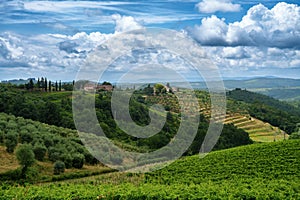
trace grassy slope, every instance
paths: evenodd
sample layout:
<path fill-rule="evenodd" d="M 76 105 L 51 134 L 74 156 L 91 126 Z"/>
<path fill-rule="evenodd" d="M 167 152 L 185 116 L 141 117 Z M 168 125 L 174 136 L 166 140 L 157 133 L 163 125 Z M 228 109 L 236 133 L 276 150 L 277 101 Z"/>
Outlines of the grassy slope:
<path fill-rule="evenodd" d="M 10 170 L 14 170 L 18 168 L 19 166 L 18 162 L 15 155 L 11 154 L 6 151 L 6 147 L 2 146 L 0 146 L 0 173 L 2 173 Z"/>
<path fill-rule="evenodd" d="M 110 199 L 178 199 L 244 199 L 300 199 L 300 156 L 299 152 L 300 140 L 270 143 L 257 144 L 225 150 L 210 153 L 202 159 L 197 156 L 182 158 L 171 165 L 161 170 L 142 176 L 141 180 L 132 182 L 125 180 L 123 184 L 110 182 L 106 183 L 100 180 L 102 176 L 97 176 L 79 181 L 73 182 L 56 183 L 23 187 L 3 186 L 0 192 L 0 198 L 12 198 L 17 197 L 17 199 L 29 198 L 42 199 Z M 129 180 L 135 174 L 125 174 L 121 175 L 117 173 L 116 177 L 122 177 L 127 176 Z M 113 177 L 104 176 L 113 180 Z"/>

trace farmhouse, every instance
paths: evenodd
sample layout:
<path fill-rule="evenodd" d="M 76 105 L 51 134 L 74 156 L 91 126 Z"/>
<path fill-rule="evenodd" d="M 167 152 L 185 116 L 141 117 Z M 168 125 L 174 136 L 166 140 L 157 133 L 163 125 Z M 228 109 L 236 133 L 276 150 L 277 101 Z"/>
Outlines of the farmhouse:
<path fill-rule="evenodd" d="M 93 91 L 97 90 L 95 91 L 102 90 L 107 91 L 111 91 L 113 90 L 113 86 L 111 85 L 104 85 L 100 84 L 102 85 L 97 84 L 97 85 L 92 83 L 88 83 L 84 85 L 84 90 L 89 92 Z"/>

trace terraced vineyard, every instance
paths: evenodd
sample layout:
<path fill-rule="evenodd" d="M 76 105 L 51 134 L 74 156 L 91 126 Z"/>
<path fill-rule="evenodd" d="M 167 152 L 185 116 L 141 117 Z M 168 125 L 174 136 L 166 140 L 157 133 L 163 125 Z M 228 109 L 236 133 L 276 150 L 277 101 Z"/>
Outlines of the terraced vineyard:
<path fill-rule="evenodd" d="M 288 134 L 285 134 L 283 130 L 280 129 L 262 121 L 248 115 L 243 115 L 237 113 L 233 114 L 227 114 L 226 118 L 224 123 L 227 124 L 233 123 L 236 127 L 240 128 L 249 133 L 250 138 L 254 141 L 259 142 L 267 142 L 280 141 L 286 139 L 288 139 Z"/>
<path fill-rule="evenodd" d="M 288 134 L 285 134 L 285 132 L 277 127 L 271 125 L 271 124 L 264 122 L 249 115 L 247 111 L 239 108 L 238 109 L 239 105 L 234 106 L 228 106 L 227 111 L 226 117 L 223 123 L 226 124 L 233 124 L 237 127 L 244 130 L 244 131 L 248 132 L 251 139 L 256 142 L 266 142 L 281 141 L 288 138 Z M 202 91 L 197 91 L 196 94 L 197 94 L 199 106 L 192 102 L 190 102 L 184 99 L 184 106 L 190 108 L 193 112 L 198 107 L 199 112 L 208 118 L 210 118 L 210 108 L 211 110 L 210 104 L 209 93 Z M 147 97 L 148 103 L 159 103 L 165 106 L 171 107 L 171 111 L 178 113 L 180 108 L 177 100 L 174 95 L 167 95 L 163 96 L 151 96 Z M 176 94 L 184 96 L 184 92 L 179 92 Z"/>

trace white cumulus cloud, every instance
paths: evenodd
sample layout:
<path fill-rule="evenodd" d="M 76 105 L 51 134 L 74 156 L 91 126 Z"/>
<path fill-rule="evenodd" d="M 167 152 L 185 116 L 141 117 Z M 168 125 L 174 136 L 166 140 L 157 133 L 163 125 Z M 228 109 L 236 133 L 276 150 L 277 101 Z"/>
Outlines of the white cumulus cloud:
<path fill-rule="evenodd" d="M 204 0 L 202 1 L 195 6 L 198 8 L 199 12 L 206 13 L 214 13 L 218 11 L 225 12 L 237 12 L 241 10 L 241 6 L 238 4 L 234 4 L 230 1 L 232 0 Z"/>
<path fill-rule="evenodd" d="M 239 21 L 232 23 L 226 24 L 224 20 L 213 15 L 210 17 L 202 19 L 201 24 L 196 26 L 191 30 L 191 34 L 202 44 L 212 46 L 216 45 L 221 46 L 262 46 L 284 48 L 300 48 L 300 8 L 298 5 L 281 2 L 281 3 L 276 4 L 271 10 L 261 4 L 256 5 L 249 9 L 246 15 Z"/>
<path fill-rule="evenodd" d="M 133 17 L 129 16 L 122 16 L 118 14 L 116 14 L 112 16 L 113 20 L 115 20 L 115 32 L 117 33 L 129 31 L 143 28 Z"/>

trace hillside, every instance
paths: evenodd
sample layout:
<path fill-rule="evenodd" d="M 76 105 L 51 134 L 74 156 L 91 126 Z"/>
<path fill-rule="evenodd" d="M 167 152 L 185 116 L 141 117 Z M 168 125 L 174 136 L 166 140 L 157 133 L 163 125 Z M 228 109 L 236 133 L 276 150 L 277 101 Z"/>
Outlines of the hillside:
<path fill-rule="evenodd" d="M 86 176 L 112 170 L 102 166 L 104 165 L 97 166 L 99 163 L 87 150 L 80 139 L 76 130 L 73 130 L 46 124 L 39 122 L 10 115 L 4 113 L 0 113 L 0 148 L 1 152 L 0 171 L 0 179 L 5 180 L 18 179 L 20 168 L 15 155 L 15 150 L 23 144 L 29 144 L 34 152 L 37 161 L 34 167 L 39 174 L 32 177 L 35 177 L 29 181 L 34 182 L 42 182 L 54 179 L 65 179 L 72 178 L 73 175 L 68 175 L 68 172 L 75 172 L 68 169 L 76 169 L 76 175 L 73 177 Z M 252 143 L 247 133 L 242 131 L 231 125 L 225 125 L 218 142 L 213 150 L 229 148 Z M 171 140 L 172 135 L 167 135 L 163 131 L 160 135 L 156 135 L 147 139 L 139 140 L 128 143 L 113 137 L 111 142 L 124 149 L 137 152 L 144 152 L 151 148 L 157 148 L 168 140 L 168 136 Z M 207 130 L 208 124 L 206 121 L 200 123 L 196 137 L 192 144 L 185 154 L 188 155 L 197 154 Z M 53 175 L 54 163 L 62 160 L 66 167 L 66 175 L 62 174 L 60 178 Z M 102 140 L 93 134 L 80 133 L 89 141 L 93 143 Z M 118 156 L 119 162 L 128 162 L 116 148 L 112 148 L 109 152 Z M 174 127 L 174 121 L 167 123 L 169 133 Z M 109 164 L 114 157 L 109 156 L 104 158 Z M 99 148 L 104 149 L 109 147 L 103 144 Z M 155 160 L 150 162 L 156 162 Z"/>
<path fill-rule="evenodd" d="M 184 158 L 179 160 L 167 167 L 158 171 L 148 174 L 147 179 L 149 183 L 172 184 L 178 183 L 189 184 L 191 183 L 198 184 L 204 181 L 222 182 L 224 180 L 232 180 L 241 179 L 245 180 L 255 178 L 253 177 L 271 180 L 300 180 L 300 157 L 299 150 L 300 140 L 289 140 L 287 141 L 249 145 L 230 149 L 213 152 L 209 154 L 201 160 L 198 155 Z M 160 179 L 157 177 L 164 177 Z"/>
<path fill-rule="evenodd" d="M 197 155 L 180 159 L 164 169 L 143 175 L 118 173 L 110 175 L 102 175 L 65 183 L 54 183 L 42 185 L 33 185 L 29 187 L 2 186 L 2 190 L 0 190 L 0 199 L 9 199 L 13 198 L 24 199 L 32 198 L 39 199 L 133 199 L 197 199 L 201 198 L 206 199 L 300 199 L 300 157 L 299 150 L 300 140 L 289 140 L 291 141 L 257 144 L 251 145 L 213 152 L 201 159 Z M 119 181 L 108 181 L 118 179 L 122 179 L 122 183 Z"/>
<path fill-rule="evenodd" d="M 268 123 L 276 127 L 278 127 L 282 130 L 290 134 L 296 130 L 297 124 L 300 120 L 300 110 L 296 107 L 289 104 L 264 95 L 248 91 L 248 90 L 235 89 L 231 91 L 227 92 L 227 97 L 235 103 L 242 102 L 244 108 L 251 116 Z"/>
<path fill-rule="evenodd" d="M 113 118 L 111 111 L 111 92 L 103 91 L 98 91 L 94 98 L 97 118 L 107 137 L 119 143 L 126 144 L 123 146 L 137 146 L 140 152 L 152 151 L 166 145 L 177 132 L 180 122 L 180 114 L 178 109 L 176 97 L 171 94 L 160 94 L 152 97 L 153 92 L 146 91 L 154 88 L 150 87 L 142 91 L 137 91 L 130 100 L 130 113 L 133 121 L 139 125 L 144 126 L 150 123 L 150 119 L 148 113 L 149 109 L 154 103 L 158 102 L 162 103 L 167 111 L 168 120 L 162 129 L 160 133 L 152 137 L 145 139 L 138 139 L 129 135 L 120 129 Z M 59 92 L 54 92 L 28 91 L 16 88 L 9 85 L 3 85 L 0 89 L 0 112 L 4 112 L 8 114 L 12 114 L 18 117 L 23 117 L 44 123 L 71 129 L 75 129 L 72 110 L 72 93 L 63 91 Z M 226 139 L 230 130 L 234 136 L 235 133 L 242 134 L 241 131 L 226 125 L 223 132 L 227 132 L 227 136 L 223 135 L 225 138 L 222 143 L 231 143 L 231 139 Z M 199 100 L 204 109 L 209 108 L 209 96 L 204 92 L 202 95 L 200 91 Z M 203 135 L 207 130 L 208 120 L 202 120 L 200 127 L 204 127 L 199 132 L 199 140 L 203 139 Z M 125 113 L 126 108 L 121 107 L 118 116 L 120 117 Z M 195 105 L 190 104 L 186 102 L 190 108 L 196 109 Z M 91 130 L 87 132 L 94 132 L 94 124 L 91 124 Z M 128 126 L 126 130 L 132 130 L 125 121 L 124 126 Z M 250 141 L 247 133 L 243 136 L 248 139 L 247 145 Z M 150 93 L 146 101 L 143 97 L 146 94 Z M 233 146 L 229 144 L 220 144 L 220 146 Z M 79 115 L 85 115 L 82 111 Z M 160 115 L 163 113 L 155 113 Z M 215 148 L 220 149 L 220 147 Z"/>
<path fill-rule="evenodd" d="M 30 144 L 35 155 L 36 162 L 34 166 L 33 166 L 27 181 L 32 182 L 41 182 L 55 180 L 60 180 L 78 177 L 82 177 L 105 172 L 112 171 L 112 170 L 99 164 L 97 160 L 88 152 L 79 139 L 77 131 L 59 127 L 53 126 L 11 115 L 0 113 L 0 180 L 5 181 L 20 181 L 19 173 L 21 168 L 17 160 L 15 150 L 23 144 Z M 53 175 L 53 169 L 54 163 L 59 160 L 63 161 L 66 167 L 65 173 L 60 175 Z"/>

